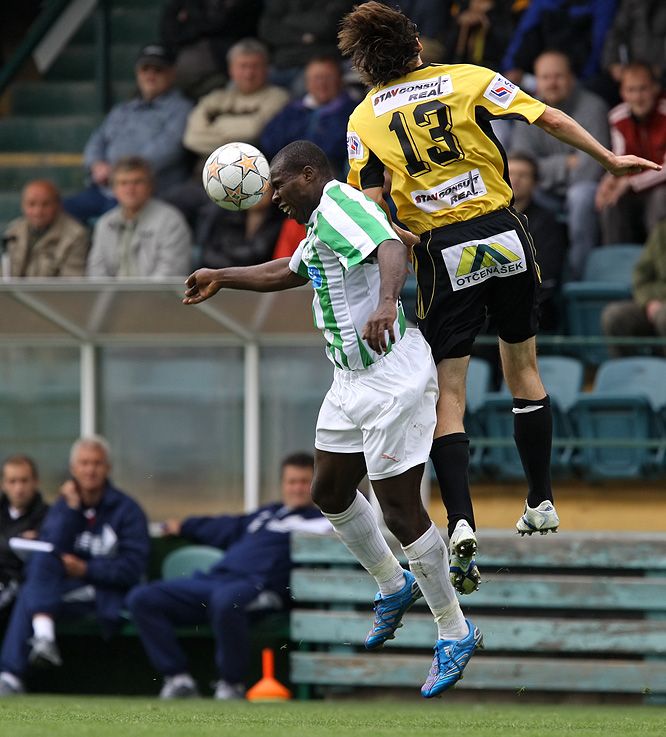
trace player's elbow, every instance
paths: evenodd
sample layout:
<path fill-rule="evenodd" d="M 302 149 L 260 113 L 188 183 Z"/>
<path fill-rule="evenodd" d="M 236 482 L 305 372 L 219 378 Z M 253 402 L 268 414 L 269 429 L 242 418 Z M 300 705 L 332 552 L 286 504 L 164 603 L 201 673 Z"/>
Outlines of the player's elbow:
<path fill-rule="evenodd" d="M 567 117 L 565 113 L 557 109 L 547 106 L 543 114 L 537 119 L 536 124 L 548 133 L 555 135 L 566 127 L 567 121 Z"/>

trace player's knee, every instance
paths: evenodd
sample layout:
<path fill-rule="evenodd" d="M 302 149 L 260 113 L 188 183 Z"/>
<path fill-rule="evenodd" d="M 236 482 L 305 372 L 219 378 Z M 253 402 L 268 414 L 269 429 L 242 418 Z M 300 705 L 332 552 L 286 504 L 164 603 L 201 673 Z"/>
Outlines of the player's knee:
<path fill-rule="evenodd" d="M 405 508 L 401 506 L 396 505 L 383 508 L 383 515 L 385 523 L 390 532 L 395 536 L 402 545 L 410 544 L 422 534 L 423 529 L 428 527 L 429 521 L 424 509 L 418 506 Z"/>
<path fill-rule="evenodd" d="M 325 513 L 335 514 L 343 512 L 350 507 L 356 497 L 356 489 L 341 489 L 335 483 L 326 481 L 315 477 L 312 486 L 312 497 L 315 504 Z"/>
<path fill-rule="evenodd" d="M 150 608 L 152 601 L 151 593 L 149 585 L 140 585 L 133 588 L 128 595 L 126 601 L 126 605 L 132 615 Z"/>

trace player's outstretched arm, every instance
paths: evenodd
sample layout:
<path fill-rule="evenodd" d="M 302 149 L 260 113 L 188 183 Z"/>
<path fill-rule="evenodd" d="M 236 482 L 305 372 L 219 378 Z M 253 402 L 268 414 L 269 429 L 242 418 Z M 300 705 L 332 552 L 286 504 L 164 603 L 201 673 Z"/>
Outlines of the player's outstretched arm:
<path fill-rule="evenodd" d="M 289 258 L 282 258 L 257 265 L 245 267 L 231 267 L 220 269 L 213 269 L 203 268 L 196 271 L 188 277 L 185 283 L 186 287 L 183 300 L 183 304 L 198 304 L 212 297 L 222 288 L 266 292 L 281 291 L 306 284 L 308 280 L 300 276 L 289 269 Z"/>
<path fill-rule="evenodd" d="M 660 165 L 646 159 L 631 155 L 618 156 L 606 148 L 578 123 L 564 112 L 552 107 L 547 106 L 543 114 L 536 120 L 535 124 L 554 137 L 577 148 L 593 157 L 608 171 L 615 176 L 633 175 L 648 170 L 662 170 Z"/>
<path fill-rule="evenodd" d="M 387 348 L 387 333 L 392 344 L 395 340 L 394 325 L 397 315 L 397 309 L 396 304 L 407 274 L 407 256 L 405 248 L 398 240 L 386 240 L 381 243 L 377 250 L 377 256 L 380 274 L 380 284 L 378 304 L 377 308 L 368 318 L 361 337 L 367 341 L 371 348 L 378 353 L 384 353 Z"/>

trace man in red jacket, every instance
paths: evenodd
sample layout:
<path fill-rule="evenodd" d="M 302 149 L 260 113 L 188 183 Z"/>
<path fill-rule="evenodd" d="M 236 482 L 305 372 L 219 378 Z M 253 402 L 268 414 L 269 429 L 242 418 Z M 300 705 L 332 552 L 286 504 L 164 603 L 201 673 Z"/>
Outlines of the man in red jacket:
<path fill-rule="evenodd" d="M 613 151 L 618 155 L 633 154 L 661 163 L 666 158 L 666 101 L 653 70 L 648 64 L 635 62 L 622 69 L 620 91 L 623 102 L 610 111 L 609 118 Z M 596 194 L 596 206 L 600 211 L 604 243 L 644 242 L 648 234 L 660 220 L 666 217 L 666 170 L 658 171 L 648 171 L 632 176 L 617 178 L 608 173 L 602 178 Z"/>

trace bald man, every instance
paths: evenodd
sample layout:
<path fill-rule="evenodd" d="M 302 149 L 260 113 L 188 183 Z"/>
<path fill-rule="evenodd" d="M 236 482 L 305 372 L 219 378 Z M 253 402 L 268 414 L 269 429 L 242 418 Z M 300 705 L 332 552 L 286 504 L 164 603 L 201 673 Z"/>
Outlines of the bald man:
<path fill-rule="evenodd" d="M 53 183 L 45 180 L 36 180 L 26 184 L 22 192 L 21 207 L 23 215 L 10 223 L 3 237 L 3 244 L 8 258 L 2 260 L 3 276 L 8 276 L 3 270 L 8 268 L 10 277 L 37 277 L 84 276 L 89 243 L 88 232 L 78 222 L 62 211 L 60 193 Z"/>

